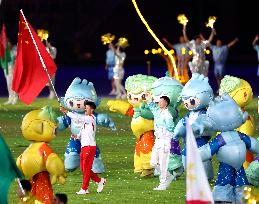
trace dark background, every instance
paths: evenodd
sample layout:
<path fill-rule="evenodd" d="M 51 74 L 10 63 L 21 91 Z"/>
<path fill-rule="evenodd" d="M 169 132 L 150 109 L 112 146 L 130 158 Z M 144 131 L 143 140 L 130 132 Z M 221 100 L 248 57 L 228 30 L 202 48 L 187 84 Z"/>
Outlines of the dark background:
<path fill-rule="evenodd" d="M 24 13 L 28 20 L 35 29 L 42 28 L 47 29 L 50 33 L 50 39 L 58 49 L 58 56 L 57 61 L 58 65 L 79 63 L 83 65 L 88 58 L 83 55 L 88 52 L 92 53 L 92 57 L 90 61 L 94 62 L 103 61 L 105 49 L 100 40 L 100 35 L 110 32 L 114 34 L 118 37 L 124 36 L 129 39 L 130 46 L 127 50 L 128 58 L 128 62 L 141 61 L 145 57 L 142 50 L 157 47 L 156 43 L 147 31 L 137 15 L 130 0 L 19 0 L 3 0 L 1 7 L 1 21 L 6 23 L 8 35 L 12 43 L 16 43 L 17 39 L 19 13 L 19 9 L 23 9 Z M 188 28 L 188 34 L 190 38 L 201 32 L 208 38 L 210 30 L 204 25 L 210 15 L 214 15 L 218 17 L 215 26 L 219 37 L 228 42 L 236 37 L 240 39 L 239 43 L 230 53 L 229 60 L 243 63 L 256 62 L 256 55 L 251 46 L 252 41 L 258 32 L 258 8 L 255 1 L 215 0 L 138 0 L 137 3 L 144 16 L 158 37 L 166 37 L 172 42 L 177 42 L 178 37 L 181 33 L 182 28 L 176 19 L 177 15 L 181 13 L 186 14 L 189 19 Z"/>
<path fill-rule="evenodd" d="M 163 59 L 157 56 L 145 56 L 143 52 L 145 49 L 158 48 L 157 44 L 148 32 L 138 17 L 131 1 L 129 0 L 19 0 L 2 0 L 0 20 L 0 24 L 5 22 L 8 35 L 12 43 L 16 43 L 17 38 L 19 15 L 19 9 L 23 9 L 25 16 L 35 30 L 41 28 L 47 29 L 50 34 L 49 40 L 57 47 L 58 51 L 56 62 L 58 66 L 64 68 L 69 67 L 75 69 L 80 66 L 81 67 L 96 66 L 98 69 L 103 67 L 105 59 L 105 52 L 107 47 L 103 46 L 100 40 L 100 36 L 108 32 L 116 35 L 117 39 L 122 36 L 128 38 L 130 45 L 126 50 L 127 54 L 126 68 L 130 68 L 126 75 L 142 72 L 146 71 L 146 61 L 150 60 L 153 66 L 165 66 Z M 195 35 L 202 33 L 207 39 L 210 33 L 210 29 L 205 26 L 208 17 L 214 15 L 218 17 L 215 26 L 217 33 L 217 37 L 222 39 L 226 44 L 237 36 L 240 41 L 230 50 L 228 61 L 228 73 L 242 77 L 244 73 L 245 79 L 251 80 L 256 83 L 257 58 L 252 46 L 252 42 L 256 34 L 259 34 L 258 29 L 258 12 L 257 1 L 217 0 L 137 0 L 140 10 L 152 28 L 159 38 L 166 37 L 173 43 L 177 42 L 182 30 L 182 26 L 178 23 L 176 18 L 178 14 L 184 13 L 189 18 L 189 22 L 187 26 L 187 32 L 190 39 Z M 207 57 L 211 60 L 211 55 Z M 212 78 L 212 83 L 216 82 Z M 140 65 L 141 69 L 136 67 Z"/>

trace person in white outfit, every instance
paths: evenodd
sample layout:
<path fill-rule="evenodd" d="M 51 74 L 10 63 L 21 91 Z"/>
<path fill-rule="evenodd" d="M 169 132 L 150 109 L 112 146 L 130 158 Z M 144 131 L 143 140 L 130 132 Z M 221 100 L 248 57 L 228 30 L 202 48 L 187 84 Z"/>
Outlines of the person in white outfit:
<path fill-rule="evenodd" d="M 85 103 L 85 115 L 81 115 L 71 112 L 67 112 L 67 115 L 72 119 L 76 120 L 80 120 L 83 124 L 79 134 L 75 135 L 73 135 L 73 137 L 80 140 L 81 144 L 80 162 L 80 166 L 83 176 L 83 180 L 81 189 L 77 192 L 75 193 L 79 195 L 84 194 L 88 194 L 89 192 L 88 188 L 90 180 L 91 178 L 98 185 L 97 189 L 97 193 L 103 192 L 102 191 L 106 182 L 106 179 L 100 177 L 92 171 L 92 167 L 94 159 L 94 157 L 96 153 L 96 141 L 95 137 L 96 133 L 96 118 L 93 113 L 96 108 L 96 105 L 92 102 L 89 101 Z"/>
<path fill-rule="evenodd" d="M 57 55 L 57 48 L 51 45 L 51 43 L 46 40 L 46 48 L 52 59 L 55 60 Z M 48 98 L 50 99 L 54 99 L 55 97 L 55 93 L 52 86 L 51 86 L 49 82 L 47 85 L 49 88 L 49 94 Z M 54 87 L 55 83 L 55 73 L 51 79 L 53 84 Z"/>
<path fill-rule="evenodd" d="M 10 104 L 15 105 L 17 103 L 18 97 L 16 93 L 12 89 L 12 79 L 13 75 L 14 67 L 15 62 L 17 53 L 17 46 L 15 45 L 14 44 L 11 48 L 10 52 L 11 58 L 10 58 L 11 60 L 8 64 L 8 70 L 4 70 L 4 73 L 6 80 L 8 92 L 9 98 L 8 96 L 8 101 L 7 101 L 4 103 L 5 105 Z"/>
<path fill-rule="evenodd" d="M 189 66 L 192 73 L 199 73 L 205 75 L 203 76 L 208 76 L 209 62 L 210 61 L 206 60 L 205 54 L 204 52 L 206 48 L 210 46 L 211 41 L 212 41 L 214 36 L 216 33 L 215 29 L 213 28 L 211 29 L 211 33 L 209 39 L 207 40 L 203 39 L 202 35 L 195 36 L 193 40 L 190 41 L 187 36 L 186 31 L 186 27 L 184 24 L 183 31 L 183 35 L 186 42 L 187 42 L 187 46 L 192 52 L 193 57 L 191 62 L 189 62 Z"/>
<path fill-rule="evenodd" d="M 148 105 L 154 116 L 154 121 L 155 139 L 155 143 L 152 150 L 150 165 L 153 167 L 160 173 L 159 179 L 160 183 L 154 190 L 166 190 L 170 184 L 175 178 L 168 170 L 169 157 L 170 153 L 171 145 L 171 140 L 173 135 L 174 123 L 173 117 L 169 111 L 167 107 L 170 103 L 170 99 L 166 96 L 161 96 L 158 105 L 154 102 L 148 103 Z"/>
<path fill-rule="evenodd" d="M 121 52 L 121 48 L 117 43 L 117 47 L 115 48 L 111 43 L 111 48 L 112 48 L 115 54 L 115 64 L 113 70 L 114 74 L 113 78 L 114 78 L 115 87 L 116 91 L 116 98 L 126 98 L 126 92 L 124 86 L 122 85 L 122 81 L 124 77 L 124 62 L 126 58 L 126 53 L 122 51 Z"/>

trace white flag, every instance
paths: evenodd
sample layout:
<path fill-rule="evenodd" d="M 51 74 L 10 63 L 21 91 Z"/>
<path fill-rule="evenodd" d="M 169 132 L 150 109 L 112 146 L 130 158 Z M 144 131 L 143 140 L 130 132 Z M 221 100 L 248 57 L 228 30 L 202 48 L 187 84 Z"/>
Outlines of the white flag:
<path fill-rule="evenodd" d="M 208 181 L 204 168 L 198 148 L 196 141 L 189 123 L 187 120 L 186 124 L 186 128 L 187 132 L 186 137 L 186 148 L 187 153 L 186 158 L 186 173 L 187 171 L 186 178 L 186 195 L 187 193 L 186 202 L 188 204 L 195 204 L 214 203 L 211 190 Z"/>

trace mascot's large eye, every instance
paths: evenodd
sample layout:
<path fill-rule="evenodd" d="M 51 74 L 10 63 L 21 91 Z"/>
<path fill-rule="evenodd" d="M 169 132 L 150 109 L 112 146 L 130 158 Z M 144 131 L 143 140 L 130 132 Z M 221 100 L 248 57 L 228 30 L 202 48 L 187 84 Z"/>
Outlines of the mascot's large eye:
<path fill-rule="evenodd" d="M 72 108 L 73 106 L 73 101 L 71 100 L 70 99 L 69 104 Z"/>
<path fill-rule="evenodd" d="M 129 100 L 133 99 L 131 98 L 131 94 L 128 94 L 128 95 Z"/>
<path fill-rule="evenodd" d="M 195 105 L 195 99 L 190 99 L 190 103 L 191 105 Z"/>
<path fill-rule="evenodd" d="M 143 99 L 141 100 L 146 100 L 146 95 L 144 94 L 142 94 L 141 98 Z"/>

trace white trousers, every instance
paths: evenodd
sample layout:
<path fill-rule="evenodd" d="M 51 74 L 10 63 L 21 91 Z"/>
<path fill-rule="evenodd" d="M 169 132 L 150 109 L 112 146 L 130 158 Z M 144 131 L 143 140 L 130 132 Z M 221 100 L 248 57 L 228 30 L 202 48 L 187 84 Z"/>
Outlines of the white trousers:
<path fill-rule="evenodd" d="M 171 138 L 164 138 L 162 139 L 157 139 L 156 138 L 155 143 L 152 149 L 151 159 L 150 162 L 151 166 L 155 168 L 160 174 L 159 181 L 160 179 L 160 184 L 165 184 L 167 180 L 167 179 L 170 175 L 168 168 L 169 159 L 171 144 Z"/>
<path fill-rule="evenodd" d="M 5 74 L 6 81 L 8 92 L 8 101 L 17 100 L 17 95 L 12 89 L 12 84 L 13 72 L 13 68 L 11 64 L 9 64 L 8 67 L 8 75 L 4 70 L 4 76 Z"/>
<path fill-rule="evenodd" d="M 122 98 L 122 96 L 126 95 L 126 92 L 124 86 L 122 84 L 122 79 L 118 78 L 116 78 L 114 79 L 116 91 L 116 98 Z"/>

